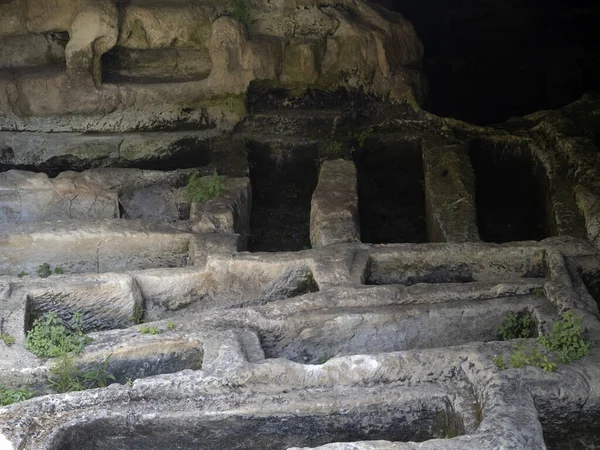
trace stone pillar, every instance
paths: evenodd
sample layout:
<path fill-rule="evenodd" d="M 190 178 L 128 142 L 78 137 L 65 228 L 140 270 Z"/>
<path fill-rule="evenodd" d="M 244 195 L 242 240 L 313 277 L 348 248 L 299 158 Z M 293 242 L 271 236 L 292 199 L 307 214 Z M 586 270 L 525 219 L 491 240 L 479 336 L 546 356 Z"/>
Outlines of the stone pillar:
<path fill-rule="evenodd" d="M 318 248 L 333 244 L 340 243 L 360 242 L 360 234 L 358 208 L 357 179 L 356 168 L 352 161 L 339 159 L 334 161 L 325 161 L 321 167 L 318 184 L 313 195 L 311 203 L 310 234 L 312 248 Z"/>
<path fill-rule="evenodd" d="M 428 238 L 430 242 L 453 242 L 458 243 L 479 241 L 475 203 L 475 184 L 473 171 L 465 148 L 457 145 L 431 148 L 424 144 L 423 151 L 423 161 L 424 165 Z"/>

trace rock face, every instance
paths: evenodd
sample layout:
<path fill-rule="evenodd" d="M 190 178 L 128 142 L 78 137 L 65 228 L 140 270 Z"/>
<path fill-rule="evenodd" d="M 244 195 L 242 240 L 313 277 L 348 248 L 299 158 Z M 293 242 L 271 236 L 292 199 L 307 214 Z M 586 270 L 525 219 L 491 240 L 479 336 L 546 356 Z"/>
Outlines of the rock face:
<path fill-rule="evenodd" d="M 422 100 L 421 72 L 422 46 L 411 25 L 400 15 L 384 11 L 361 0 L 347 0 L 343 2 L 252 2 L 246 24 L 236 19 L 236 10 L 227 2 L 197 2 L 168 0 L 149 4 L 135 0 L 116 8 L 111 1 L 62 0 L 49 11 L 41 0 L 15 0 L 0 4 L 0 23 L 2 47 L 20 45 L 24 50 L 21 60 L 0 59 L 0 118 L 4 130 L 101 131 L 128 131 L 153 128 L 161 121 L 166 126 L 183 123 L 206 126 L 215 123 L 220 127 L 230 127 L 245 114 L 244 107 L 234 98 L 245 93 L 253 80 L 265 80 L 276 85 L 295 87 L 301 86 L 332 90 L 341 87 L 362 90 L 399 101 L 418 103 Z M 69 32 L 65 50 L 49 33 Z M 171 74 L 165 69 L 173 66 Z"/>
<path fill-rule="evenodd" d="M 562 364 L 564 355 L 524 355 L 545 367 L 519 367 L 517 356 L 550 332 L 565 310 L 580 320 L 585 339 L 600 343 L 600 98 L 591 94 L 558 111 L 542 111 L 492 127 L 481 127 L 432 115 L 419 108 L 421 45 L 405 19 L 360 0 L 164 0 L 111 2 L 72 0 L 0 0 L 0 41 L 24 52 L 0 51 L 0 191 L 0 448 L 43 450 L 92 449 L 276 450 L 317 448 L 334 450 L 389 449 L 454 450 L 594 448 L 600 446 L 600 348 L 571 364 Z M 43 316 L 54 323 L 82 319 L 71 331 L 86 334 L 90 342 L 77 353 L 55 359 L 40 358 L 27 349 L 32 325 Z M 529 339 L 509 340 L 504 328 L 508 319 L 528 323 Z"/>
<path fill-rule="evenodd" d="M 600 444 L 596 426 L 600 404 L 598 347 L 575 364 L 560 364 L 554 373 L 532 367 L 500 369 L 499 355 L 508 366 L 517 341 L 501 339 L 500 329 L 509 313 L 532 319 L 534 333 L 546 335 L 565 309 L 581 317 L 587 339 L 600 341 L 599 309 L 600 283 L 598 124 L 599 98 L 589 95 L 559 111 L 544 111 L 491 128 L 479 127 L 413 110 L 351 98 L 357 110 L 343 111 L 344 94 L 327 103 L 317 93 L 291 98 L 279 91 L 268 91 L 263 104 L 228 138 L 212 144 L 214 162 L 241 172 L 235 177 L 210 175 L 212 167 L 166 171 L 100 168 L 79 172 L 66 171 L 53 178 L 39 173 L 11 170 L 0 173 L 0 205 L 4 224 L 0 237 L 0 332 L 15 339 L 0 344 L 0 387 L 30 387 L 37 397 L 0 409 L 0 436 L 13 448 L 50 449 L 81 448 L 285 449 L 362 450 L 380 449 L 421 450 L 536 448 L 563 449 L 577 441 L 584 448 Z M 85 331 L 94 341 L 72 360 L 80 372 L 112 374 L 107 388 L 57 395 L 52 387 L 57 363 L 35 357 L 23 344 L 33 321 L 48 311 L 65 320 L 81 312 Z M 268 252 L 246 252 L 247 238 L 281 233 L 284 218 L 295 234 L 310 234 L 312 246 L 288 252 L 286 242 Z M 204 176 L 190 184 L 221 182 L 221 194 L 202 203 L 186 201 L 184 186 L 194 172 Z M 268 223 L 251 221 L 253 204 L 266 201 L 278 215 Z M 34 275 L 45 265 L 65 271 L 42 280 Z M 190 216 L 178 215 L 183 201 Z M 501 178 L 508 169 L 514 178 Z M 429 242 L 410 242 L 416 236 Z"/>

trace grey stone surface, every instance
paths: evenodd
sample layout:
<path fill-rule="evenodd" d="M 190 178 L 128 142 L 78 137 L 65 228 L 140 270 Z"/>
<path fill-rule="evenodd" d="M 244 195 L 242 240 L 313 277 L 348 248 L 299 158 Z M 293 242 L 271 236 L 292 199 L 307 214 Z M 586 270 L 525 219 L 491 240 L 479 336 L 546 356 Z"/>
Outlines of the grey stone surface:
<path fill-rule="evenodd" d="M 123 210 L 122 217 L 126 219 L 138 219 L 142 220 L 172 222 L 189 218 L 189 211 L 190 205 L 185 199 L 185 189 L 181 188 L 177 189 L 171 186 L 159 185 L 155 185 L 150 187 L 134 190 L 124 192 L 119 198 L 119 203 Z"/>
<path fill-rule="evenodd" d="M 226 178 L 220 177 L 221 182 L 224 189 L 219 196 L 204 203 L 198 202 L 192 202 L 191 206 L 190 217 L 192 224 L 192 230 L 198 233 L 214 233 L 219 232 L 227 234 L 238 234 L 240 238 L 240 248 L 245 250 L 250 228 L 251 190 L 250 180 L 246 178 Z M 201 177 L 201 183 L 211 183 L 211 176 Z"/>
<path fill-rule="evenodd" d="M 333 161 L 327 161 L 322 164 L 319 176 L 319 180 L 311 201 L 311 242 L 313 249 L 339 243 L 360 242 L 360 230 L 358 212 L 358 202 L 356 169 L 352 161 L 337 160 Z"/>
<path fill-rule="evenodd" d="M 26 301 L 28 325 L 32 325 L 33 320 L 40 318 L 46 313 L 52 312 L 68 323 L 74 311 L 82 314 L 83 328 L 87 331 L 102 329 L 124 328 L 134 324 L 135 311 L 143 309 L 143 299 L 134 279 L 130 276 L 113 274 L 109 276 L 103 275 L 91 276 L 87 275 L 72 282 L 67 282 L 64 277 L 35 284 L 23 288 L 22 292 Z"/>
<path fill-rule="evenodd" d="M 582 319 L 586 338 L 600 343 L 598 296 L 600 270 L 595 228 L 597 221 L 597 153 L 586 153 L 558 114 L 547 112 L 528 118 L 529 129 L 482 128 L 429 116 L 388 118 L 385 111 L 376 131 L 392 141 L 407 142 L 407 136 L 421 143 L 431 225 L 441 242 L 370 244 L 342 242 L 296 252 L 251 253 L 242 251 L 245 229 L 235 223 L 250 210 L 250 182 L 246 179 L 226 179 L 226 195 L 193 211 L 192 218 L 167 224 L 153 223 L 155 218 L 56 221 L 6 225 L 0 238 L 0 330 L 16 338 L 12 346 L 0 342 L 0 386 L 21 387 L 27 384 L 38 394 L 34 399 L 0 408 L 0 445 L 12 449 L 223 449 L 321 449 L 325 450 L 410 449 L 556 449 L 598 446 L 600 348 L 596 346 L 587 357 L 549 373 L 534 367 L 499 369 L 493 359 L 502 355 L 507 362 L 518 341 L 501 341 L 498 330 L 508 312 L 531 316 L 537 333 L 547 333 L 563 311 L 571 310 Z M 556 223 L 551 237 L 542 240 L 495 244 L 479 242 L 475 233 L 478 207 L 464 146 L 477 139 L 487 142 L 482 151 L 523 152 L 542 165 L 554 192 L 546 199 L 552 206 L 542 220 Z M 82 309 L 93 340 L 74 361 L 83 370 L 93 370 L 104 361 L 117 380 L 108 387 L 56 395 L 47 383 L 54 362 L 37 358 L 23 347 L 29 311 L 55 310 L 63 317 Z M 120 193 L 143 191 L 159 185 L 181 188 L 190 172 L 91 171 L 78 175 L 77 184 L 105 187 Z M 39 280 L 34 269 L 44 262 L 65 267 L 69 273 Z M 345 172 L 321 197 L 357 182 L 349 162 Z M 346 208 L 348 197 L 315 215 L 314 230 L 328 226 L 327 209 Z M 343 137 L 352 129 L 341 119 L 325 133 Z M 469 201 L 457 203 L 457 216 L 443 215 L 443 204 L 468 197 Z M 244 31 L 228 20 L 221 25 L 243 41 Z M 295 41 L 289 50 L 305 56 L 312 50 Z M 585 106 L 589 112 L 598 110 L 585 99 L 560 114 Z M 559 155 L 550 155 L 545 143 L 557 138 Z M 37 175 L 30 178 L 56 184 L 73 176 L 66 174 L 51 181 Z M 599 116 L 595 113 L 577 125 L 586 130 Z M 152 46 L 133 34 L 130 47 Z M 149 23 L 144 6 L 130 11 Z M 559 161 L 564 155 L 574 173 L 565 173 Z M 298 20 L 314 16 L 298 10 Z M 448 176 L 435 178 L 449 164 Z M 29 276 L 15 277 L 24 268 Z M 284 138 L 293 143 L 294 131 Z M 340 164 L 327 162 L 324 170 Z M 250 165 L 245 160 L 235 170 Z M 134 325 L 131 319 L 148 321 Z"/>
<path fill-rule="evenodd" d="M 425 147 L 423 153 L 427 214 L 428 237 L 431 242 L 473 242 L 479 240 L 476 224 L 476 212 L 474 194 L 474 176 L 464 147 L 450 146 L 452 147 L 433 148 Z"/>
<path fill-rule="evenodd" d="M 123 221 L 116 219 L 112 220 L 86 222 L 80 221 L 60 221 L 49 225 L 36 223 L 16 225 L 0 232 L 0 243 L 2 250 L 0 257 L 0 273 L 7 275 L 16 275 L 23 271 L 30 274 L 35 274 L 40 265 L 51 262 L 53 267 L 62 267 L 66 273 L 75 273 L 121 271 L 145 268 L 166 267 L 181 267 L 186 265 L 190 246 L 190 234 L 167 226 L 150 225 L 135 221 Z M 150 239 L 152 246 L 147 246 Z"/>
<path fill-rule="evenodd" d="M 47 175 L 20 171 L 10 171 L 0 173 L 0 223 L 11 224 L 68 219 L 109 219 L 118 217 L 118 205 L 117 192 L 111 192 L 105 184 L 95 183 L 84 183 L 76 173 L 63 173 L 57 178 L 49 179 Z"/>

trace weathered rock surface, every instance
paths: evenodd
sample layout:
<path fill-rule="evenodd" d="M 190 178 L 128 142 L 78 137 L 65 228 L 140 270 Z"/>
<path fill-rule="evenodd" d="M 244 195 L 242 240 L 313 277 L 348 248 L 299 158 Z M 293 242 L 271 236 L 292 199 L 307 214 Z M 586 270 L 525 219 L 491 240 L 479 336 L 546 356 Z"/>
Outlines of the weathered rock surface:
<path fill-rule="evenodd" d="M 292 101 L 290 92 L 273 90 L 257 116 L 250 116 L 228 139 L 210 145 L 225 166 L 232 161 L 237 178 L 223 177 L 224 193 L 207 203 L 191 205 L 190 219 L 175 216 L 174 202 L 192 170 L 161 172 L 136 169 L 99 169 L 50 177 L 29 172 L 3 172 L 3 180 L 18 179 L 18 188 L 7 183 L 8 200 L 0 202 L 7 210 L 15 210 L 14 194 L 30 186 L 53 195 L 50 211 L 65 215 L 58 187 L 70 193 L 116 194 L 126 215 L 139 215 L 139 219 L 60 220 L 36 206 L 38 221 L 5 225 L 0 241 L 0 332 L 16 338 L 12 346 L 0 341 L 0 386 L 30 386 L 38 397 L 0 409 L 0 437 L 16 448 L 47 449 L 89 448 L 284 449 L 295 448 L 352 449 L 521 449 L 564 448 L 575 440 L 590 448 L 598 444 L 600 349 L 594 347 L 589 356 L 548 374 L 535 367 L 499 369 L 493 360 L 501 355 L 508 362 L 517 342 L 500 340 L 499 329 L 508 312 L 532 318 L 536 333 L 547 333 L 563 311 L 571 310 L 582 319 L 588 340 L 600 341 L 599 311 L 600 259 L 596 237 L 598 172 L 595 164 L 597 100 L 589 96 L 561 112 L 545 112 L 490 128 L 477 127 L 386 102 L 374 104 L 350 93 L 304 93 Z M 82 371 L 106 370 L 116 378 L 110 387 L 57 395 L 49 384 L 56 363 L 35 357 L 22 345 L 32 318 L 51 310 L 66 318 L 80 310 L 93 342 L 72 360 Z M 246 235 L 258 232 L 250 220 L 251 203 L 263 195 L 274 201 L 270 209 L 283 211 L 300 198 L 308 203 L 290 226 L 309 226 L 315 248 L 291 252 L 244 252 Z M 365 199 L 406 220 L 431 242 L 409 243 L 395 235 L 385 244 L 359 243 L 356 215 L 365 210 L 364 183 L 378 183 L 401 194 L 382 205 L 376 195 Z M 229 17 L 221 16 L 213 39 L 198 44 L 228 49 L 216 63 L 237 68 L 220 82 L 236 84 L 248 74 L 238 68 L 254 47 L 254 32 L 268 33 L 257 15 L 246 29 Z M 150 27 L 157 33 L 140 32 L 156 15 L 181 13 L 174 1 L 173 9 L 151 4 L 131 9 L 142 25 L 130 20 L 131 40 L 118 44 L 142 51 L 179 39 L 191 47 L 195 38 L 178 29 Z M 292 9 L 299 33 L 315 33 L 329 26 L 310 4 L 306 9 Z M 491 197 L 481 180 L 495 179 L 503 161 L 524 177 L 497 180 L 510 197 Z M 68 272 L 41 280 L 33 275 L 44 262 Z M 375 177 L 364 177 L 365 154 L 379 157 Z M 274 221 L 259 233 L 278 233 L 284 224 Z M 340 19 L 349 46 L 356 31 Z M 365 215 L 366 226 L 395 228 Z M 501 233 L 490 239 L 484 225 L 491 222 Z M 362 31 L 355 39 L 367 37 L 379 45 L 378 36 Z M 270 38 L 294 26 L 283 21 Z M 543 205 L 533 214 L 518 214 L 530 205 Z M 332 6 L 320 6 L 335 16 L 347 14 Z M 306 58 L 311 50 L 300 45 L 294 51 Z M 330 104 L 330 109 L 311 115 L 320 104 Z M 271 70 L 267 54 L 260 69 Z M 317 163 L 322 169 L 316 193 Z M 365 28 L 380 20 L 372 16 Z"/>
<path fill-rule="evenodd" d="M 183 193 L 177 193 L 177 188 L 185 185 L 191 174 L 198 171 L 193 169 L 168 172 L 150 171 L 135 169 L 119 169 L 91 170 L 80 172 L 63 172 L 55 178 L 48 178 L 46 174 L 11 170 L 0 174 L 0 223 L 13 224 L 74 219 L 81 220 L 111 219 L 121 217 L 120 207 L 124 208 L 123 219 L 144 219 L 149 221 L 176 220 L 180 219 L 179 206 L 185 203 L 189 209 L 189 203 L 184 200 Z M 164 199 L 162 209 L 158 205 L 158 198 Z"/>
<path fill-rule="evenodd" d="M 198 202 L 192 202 L 191 207 L 190 218 L 194 223 L 192 230 L 198 233 L 214 233 L 219 232 L 229 234 L 240 234 L 240 247 L 246 249 L 246 244 L 250 230 L 251 187 L 249 178 L 229 178 L 222 181 L 223 190 L 218 197 L 204 203 Z M 206 176 L 199 179 L 204 183 L 210 183 L 213 176 Z"/>
<path fill-rule="evenodd" d="M 313 249 L 339 243 L 360 242 L 360 231 L 358 213 L 358 198 L 356 182 L 356 170 L 354 165 L 351 161 L 337 160 L 324 162 L 320 169 L 319 182 L 312 197 L 311 208 L 311 242 Z"/>
<path fill-rule="evenodd" d="M 305 85 L 330 90 L 340 87 L 364 90 L 371 93 L 413 103 L 422 101 L 422 86 L 420 68 L 423 48 L 411 25 L 401 16 L 357 0 L 320 4 L 316 2 L 253 3 L 247 25 L 226 14 L 231 12 L 229 5 L 213 1 L 199 5 L 189 2 L 170 1 L 150 4 L 134 1 L 118 9 L 109 1 L 70 0 L 58 3 L 51 15 L 38 0 L 14 0 L 0 5 L 0 24 L 4 35 L 11 36 L 34 32 L 69 31 L 69 40 L 65 49 L 66 70 L 51 67 L 35 73 L 11 72 L 0 78 L 0 117 L 6 130 L 33 130 L 50 127 L 66 128 L 70 131 L 131 131 L 152 128 L 159 123 L 202 125 L 208 122 L 222 128 L 230 128 L 245 115 L 244 103 L 234 97 L 245 93 L 251 80 L 267 80 L 285 86 Z M 201 62 L 195 69 L 196 75 L 186 78 L 186 68 L 175 63 L 171 77 L 165 76 L 164 51 L 169 49 L 176 52 L 192 50 Z M 132 50 L 154 52 L 147 61 L 159 60 L 156 70 L 141 57 L 139 73 L 133 66 Z M 103 55 L 112 49 L 108 70 L 102 73 Z M 119 74 L 116 84 L 110 84 L 110 73 Z M 157 79 L 164 81 L 164 85 L 147 83 Z M 85 129 L 79 117 L 87 117 Z M 38 56 L 29 58 L 39 66 Z M 33 45 L 32 52 L 38 54 L 39 50 Z M 118 68 L 122 58 L 124 67 Z"/>

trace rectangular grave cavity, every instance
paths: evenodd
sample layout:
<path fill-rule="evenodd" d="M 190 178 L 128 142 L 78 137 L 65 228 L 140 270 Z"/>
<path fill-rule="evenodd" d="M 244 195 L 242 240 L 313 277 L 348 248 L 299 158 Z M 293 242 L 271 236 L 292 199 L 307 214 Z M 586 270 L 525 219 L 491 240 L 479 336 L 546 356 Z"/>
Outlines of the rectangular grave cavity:
<path fill-rule="evenodd" d="M 398 243 L 403 242 L 418 243 L 427 242 L 426 215 L 426 208 L 424 188 L 424 174 L 421 144 L 419 140 L 381 140 L 369 139 L 356 156 L 356 162 L 358 179 L 359 206 L 361 230 L 361 241 L 368 243 Z"/>
<path fill-rule="evenodd" d="M 353 405 L 344 406 L 345 413 L 321 413 L 317 412 L 307 413 L 301 411 L 294 414 L 273 412 L 269 415 L 233 415 L 226 417 L 212 417 L 201 413 L 176 415 L 168 411 L 159 414 L 142 416 L 133 423 L 124 417 L 97 418 L 85 422 L 80 420 L 57 432 L 47 448 L 53 450 L 75 450 L 83 449 L 110 450 L 124 448 L 132 450 L 162 450 L 166 449 L 197 450 L 267 450 L 285 450 L 291 447 L 315 447 L 329 443 L 379 440 L 420 442 L 436 438 L 452 437 L 464 434 L 463 417 L 456 412 L 448 399 L 440 396 L 424 400 L 412 398 L 395 400 L 389 404 L 378 404 L 357 408 Z"/>
<path fill-rule="evenodd" d="M 202 300 L 194 307 L 204 309 L 257 305 L 319 291 L 319 287 L 309 266 L 303 261 L 294 262 L 277 260 L 277 258 L 256 260 L 218 256 L 212 256 L 207 260 L 206 271 L 200 285 L 194 289 L 196 295 Z"/>
<path fill-rule="evenodd" d="M 480 237 L 483 241 L 500 243 L 513 241 L 540 240 L 556 234 L 550 199 L 548 178 L 544 166 L 535 160 L 527 146 L 505 142 L 495 142 L 483 140 L 475 140 L 469 146 L 469 156 L 474 170 L 476 182 L 476 202 L 478 218 L 478 226 Z"/>
<path fill-rule="evenodd" d="M 175 373 L 185 370 L 201 370 L 202 368 L 204 354 L 202 345 L 197 341 L 189 339 L 164 338 L 160 336 L 156 339 L 150 338 L 144 342 L 129 342 L 121 347 L 103 353 L 97 357 L 86 355 L 85 361 L 79 362 L 78 366 L 84 374 L 97 368 L 98 364 L 107 361 L 106 371 L 115 377 L 114 383 L 124 384 L 134 380 L 158 375 Z"/>
<path fill-rule="evenodd" d="M 498 331 L 508 313 L 526 314 L 527 309 L 544 303 L 545 299 L 528 297 L 526 301 L 520 299 L 502 298 L 471 302 L 458 301 L 444 304 L 403 306 L 394 305 L 383 307 L 348 310 L 342 317 L 333 312 L 310 315 L 287 324 L 285 331 L 261 333 L 261 342 L 267 358 L 285 358 L 295 362 L 309 364 L 322 364 L 334 356 L 383 353 L 415 349 L 438 348 L 475 342 L 493 341 L 499 339 Z"/>
<path fill-rule="evenodd" d="M 315 163 L 317 156 L 317 146 L 312 144 L 301 144 L 282 142 L 263 143 L 251 140 L 248 144 L 249 153 L 250 175 L 252 188 L 251 234 L 249 240 L 248 249 L 253 252 L 266 251 L 266 252 L 295 251 L 310 248 L 310 208 L 312 195 L 317 183 L 317 168 Z"/>
<path fill-rule="evenodd" d="M 457 246 L 456 251 L 452 251 L 449 246 L 438 251 L 422 252 L 373 253 L 369 257 L 366 268 L 365 277 L 365 285 L 377 285 L 398 284 L 408 286 L 420 283 L 458 283 L 481 282 L 505 282 L 514 281 L 525 278 L 545 278 L 547 274 L 544 249 L 522 247 L 508 248 L 500 251 L 491 249 L 484 252 Z"/>
<path fill-rule="evenodd" d="M 120 221 L 105 221 L 82 225 L 74 223 L 63 223 L 54 225 L 50 228 L 33 224 L 27 224 L 0 234 L 2 249 L 0 256 L 0 275 L 16 275 L 23 272 L 34 276 L 43 264 L 49 264 L 52 271 L 59 266 L 66 274 L 120 272 L 156 268 L 186 267 L 189 254 L 190 242 L 190 235 L 165 226 L 146 226 L 137 221 L 129 221 L 125 224 Z"/>
<path fill-rule="evenodd" d="M 191 48 L 136 49 L 117 46 L 102 56 L 102 83 L 136 83 L 140 84 L 157 83 L 170 83 L 202 80 L 208 77 L 212 67 L 212 63 L 208 52 Z"/>
<path fill-rule="evenodd" d="M 82 318 L 83 331 L 88 331 L 106 330 L 129 327 L 135 323 L 138 312 L 144 310 L 142 296 L 135 282 L 131 277 L 113 274 L 109 277 L 102 276 L 94 277 L 85 277 L 79 282 L 62 283 L 58 282 L 45 287 L 31 289 L 26 298 L 25 319 L 25 331 L 30 330 L 35 320 L 42 318 L 45 314 L 53 313 L 66 324 L 70 323 L 74 313 L 79 313 Z"/>
<path fill-rule="evenodd" d="M 65 64 L 65 49 L 69 40 L 69 34 L 66 32 L 51 32 L 47 33 L 24 34 L 13 36 L 6 36 L 0 37 L 0 71 L 7 71 L 19 74 L 24 74 L 30 72 L 38 71 L 43 68 L 58 70 L 64 70 Z"/>

